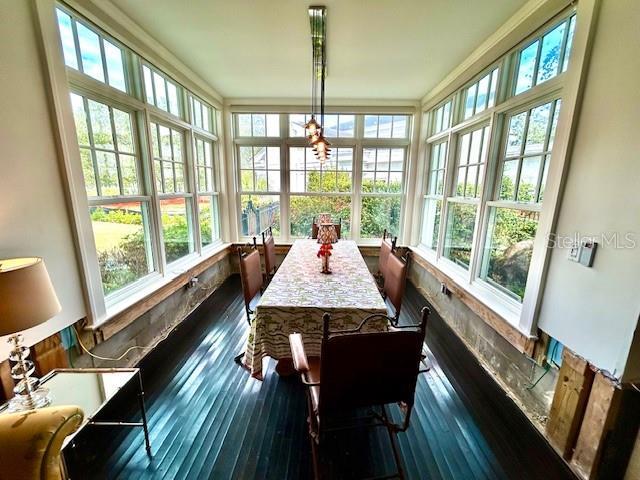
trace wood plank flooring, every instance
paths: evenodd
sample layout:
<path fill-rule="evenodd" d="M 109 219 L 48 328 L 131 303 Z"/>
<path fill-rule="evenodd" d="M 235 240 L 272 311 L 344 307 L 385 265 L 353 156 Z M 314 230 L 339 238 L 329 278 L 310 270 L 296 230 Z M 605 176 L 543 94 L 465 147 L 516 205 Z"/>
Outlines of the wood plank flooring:
<path fill-rule="evenodd" d="M 233 276 L 215 293 L 174 333 L 142 361 L 153 456 L 150 460 L 144 451 L 142 430 L 115 427 L 87 429 L 78 437 L 77 447 L 68 453 L 74 478 L 125 479 L 311 479 L 311 458 L 306 426 L 306 405 L 303 387 L 295 377 L 283 378 L 274 373 L 275 362 L 269 361 L 263 382 L 256 381 L 231 361 L 234 355 L 242 351 L 248 332 L 241 298 L 239 277 Z M 435 313 L 430 318 L 427 339 L 432 370 L 420 378 L 416 394 L 416 405 L 409 430 L 397 435 L 407 479 L 554 479 L 573 478 L 570 472 L 512 402 L 486 374 L 458 339 Z M 357 478 L 388 473 L 394 468 L 388 437 L 383 429 L 350 431 L 333 437 L 324 453 L 326 478 Z M 105 410 L 102 417 L 138 418 L 134 392 L 122 391 L 119 399 Z M 420 308 L 427 303 L 410 284 L 403 307 L 402 322 L 417 322 Z"/>

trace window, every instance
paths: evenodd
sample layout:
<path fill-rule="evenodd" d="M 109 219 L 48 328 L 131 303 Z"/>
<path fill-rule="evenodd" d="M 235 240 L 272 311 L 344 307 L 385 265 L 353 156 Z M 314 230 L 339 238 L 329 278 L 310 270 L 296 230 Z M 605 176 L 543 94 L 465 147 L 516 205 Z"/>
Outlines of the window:
<path fill-rule="evenodd" d="M 89 207 L 86 223 L 92 227 L 95 242 L 81 247 L 95 251 L 98 265 L 86 268 L 89 279 L 87 289 L 95 307 L 92 314 L 99 321 L 104 319 L 110 306 L 131 298 L 131 293 L 159 278 L 162 271 L 171 274 L 171 263 L 220 242 L 220 229 L 215 162 L 217 138 L 214 134 L 215 109 L 199 96 L 181 87 L 178 83 L 90 23 L 62 7 L 57 7 L 56 12 L 62 55 L 71 92 L 70 100 L 79 151 L 79 164 L 71 167 L 83 171 L 85 192 L 72 191 L 73 195 L 87 195 Z M 184 121 L 176 124 L 176 116 Z M 147 109 L 144 102 L 155 107 Z"/>
<path fill-rule="evenodd" d="M 140 186 L 139 158 L 134 141 L 133 117 L 130 113 L 72 92 L 71 99 L 87 194 L 89 198 L 89 210 L 94 236 L 104 294 L 108 295 L 129 285 L 155 270 L 149 232 L 149 198 Z"/>
<path fill-rule="evenodd" d="M 146 65 L 142 66 L 144 81 L 144 85 L 145 95 L 147 103 L 151 104 L 164 111 L 172 114 L 176 116 L 181 116 L 180 102 L 179 98 L 181 90 L 177 85 L 162 74 Z"/>
<path fill-rule="evenodd" d="M 405 148 L 364 148 L 363 153 L 362 172 L 362 198 L 361 221 L 361 237 L 366 238 L 381 237 L 385 228 L 397 236 L 400 224 L 400 213 L 402 186 L 405 152 Z"/>
<path fill-rule="evenodd" d="M 435 250 L 438 245 L 438 238 L 441 218 L 444 188 L 445 168 L 448 151 L 448 141 L 446 140 L 431 145 L 430 153 L 428 183 L 428 189 L 424 201 L 424 214 L 422 230 L 422 242 L 427 248 Z"/>
<path fill-rule="evenodd" d="M 215 171 L 213 153 L 213 141 L 197 136 L 195 138 L 195 158 L 197 182 L 196 181 L 198 195 L 197 199 L 200 224 L 200 240 L 202 247 L 207 246 L 220 238 L 220 228 L 218 222 L 219 215 L 218 204 L 218 195 L 215 178 Z"/>
<path fill-rule="evenodd" d="M 59 7 L 56 11 L 65 62 L 66 66 L 79 71 L 99 81 L 124 92 L 127 91 L 124 68 L 123 55 L 123 50 L 113 41 L 81 22 L 76 20 Z"/>
<path fill-rule="evenodd" d="M 325 114 L 323 119 L 318 118 L 324 128 L 323 132 L 326 138 L 353 138 L 355 130 L 355 116 L 350 114 Z M 291 114 L 289 117 L 289 133 L 290 137 L 306 137 L 304 126 L 310 119 L 311 115 L 299 114 Z"/>
<path fill-rule="evenodd" d="M 212 108 L 205 103 L 192 95 L 190 97 L 191 119 L 191 124 L 196 127 L 209 132 L 213 132 L 213 124 Z"/>
<path fill-rule="evenodd" d="M 537 38 L 522 49 L 518 55 L 518 64 L 515 87 L 515 94 L 517 95 L 566 71 L 575 27 L 575 15 L 572 15 L 542 36 Z"/>
<path fill-rule="evenodd" d="M 523 300 L 539 215 L 539 205 L 542 199 L 559 110 L 561 104 L 560 100 L 554 100 L 520 113 L 514 114 L 509 117 L 503 157 L 500 163 L 500 181 L 495 201 L 489 203 L 488 230 L 480 277 L 520 302 Z"/>
<path fill-rule="evenodd" d="M 240 236 L 253 237 L 272 224 L 283 240 L 310 236 L 312 220 L 320 213 L 330 212 L 335 222 L 342 221 L 342 237 L 358 240 L 378 239 L 385 228 L 397 236 L 400 232 L 402 205 L 404 197 L 403 179 L 408 149 L 411 117 L 406 114 L 373 114 L 329 113 L 324 115 L 323 128 L 332 145 L 330 158 L 322 165 L 308 146 L 304 126 L 311 116 L 301 113 L 279 114 L 245 113 L 234 113 L 235 139 L 238 171 Z M 280 131 L 283 125 L 284 136 L 271 137 L 261 125 L 273 123 L 272 132 Z M 259 136 L 254 135 L 257 118 Z M 280 205 L 281 198 L 286 207 L 281 212 Z"/>
<path fill-rule="evenodd" d="M 561 105 L 561 82 L 552 95 L 537 86 L 555 77 L 567 69 L 576 19 L 574 12 L 567 12 L 537 36 L 524 42 L 489 67 L 473 81 L 433 107 L 429 113 L 429 130 L 427 144 L 428 160 L 421 226 L 420 243 L 438 266 L 460 278 L 467 278 L 471 289 L 479 288 L 480 298 L 493 298 L 510 312 L 519 311 L 524 302 L 534 242 L 538 227 Z M 526 90 L 532 93 L 520 101 L 518 95 Z"/>
<path fill-rule="evenodd" d="M 452 115 L 451 117 L 453 100 L 448 100 L 434 111 L 433 117 L 432 134 L 436 134 L 448 129 L 451 125 Z"/>
<path fill-rule="evenodd" d="M 237 124 L 237 136 L 244 137 L 280 137 L 279 114 L 267 114 L 257 113 L 255 114 L 240 114 L 236 116 Z"/>
<path fill-rule="evenodd" d="M 364 135 L 365 138 L 406 138 L 408 135 L 409 116 L 405 115 L 364 115 L 364 122 L 365 126 Z"/>
<path fill-rule="evenodd" d="M 350 234 L 353 152 L 353 148 L 334 148 L 327 163 L 321 164 L 309 147 L 290 147 L 289 152 L 290 176 L 290 189 L 292 193 L 290 200 L 290 231 L 292 237 L 305 237 L 309 235 L 313 218 L 322 212 L 330 212 L 335 221 L 342 220 L 342 235 L 346 237 Z M 301 195 L 304 193 L 320 194 L 322 195 Z"/>
<path fill-rule="evenodd" d="M 261 192 L 279 193 L 281 185 L 280 176 L 280 147 L 263 145 L 255 146 L 243 146 L 239 146 L 240 169 L 240 187 L 243 194 L 241 198 L 242 209 L 241 214 L 241 235 L 246 236 L 256 236 L 271 225 L 274 229 L 274 235 L 279 232 L 279 225 L 280 199 L 279 195 L 262 195 Z"/>
<path fill-rule="evenodd" d="M 495 68 L 484 76 L 478 81 L 466 89 L 464 106 L 465 104 L 464 118 L 467 119 L 495 105 L 496 96 L 498 81 L 499 69 Z"/>

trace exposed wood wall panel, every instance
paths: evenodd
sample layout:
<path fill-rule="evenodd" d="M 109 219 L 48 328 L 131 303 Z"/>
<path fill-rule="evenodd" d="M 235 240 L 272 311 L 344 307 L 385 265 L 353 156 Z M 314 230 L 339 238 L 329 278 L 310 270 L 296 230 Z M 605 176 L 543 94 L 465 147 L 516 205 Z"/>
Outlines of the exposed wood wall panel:
<path fill-rule="evenodd" d="M 583 418 L 592 385 L 594 374 L 586 361 L 565 349 L 563 356 L 563 363 L 559 373 L 559 377 L 552 404 L 547 425 L 547 436 L 553 446 L 562 454 L 565 459 L 570 460 Z"/>

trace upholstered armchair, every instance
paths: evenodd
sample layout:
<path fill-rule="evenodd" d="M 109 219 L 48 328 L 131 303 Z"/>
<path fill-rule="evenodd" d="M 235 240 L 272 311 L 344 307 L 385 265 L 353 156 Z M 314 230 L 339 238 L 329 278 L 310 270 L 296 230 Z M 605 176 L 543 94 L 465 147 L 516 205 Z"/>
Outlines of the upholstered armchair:
<path fill-rule="evenodd" d="M 31 480 L 58 480 L 63 478 L 63 473 L 61 465 L 61 450 L 64 438 L 77 430 L 83 421 L 84 415 L 80 408 L 75 406 L 56 406 L 22 412 L 0 415 L 0 480 L 26 479 Z"/>

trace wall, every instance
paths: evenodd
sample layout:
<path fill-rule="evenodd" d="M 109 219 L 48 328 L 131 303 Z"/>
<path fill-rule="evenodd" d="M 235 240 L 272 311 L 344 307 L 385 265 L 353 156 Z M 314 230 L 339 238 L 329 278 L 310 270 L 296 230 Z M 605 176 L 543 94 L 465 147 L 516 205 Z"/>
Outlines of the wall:
<path fill-rule="evenodd" d="M 446 296 L 440 292 L 440 282 L 416 261 L 410 263 L 409 279 L 428 300 L 442 318 L 463 341 L 485 368 L 538 427 L 542 428 L 546 420 L 557 379 L 557 370 L 553 369 L 543 376 L 545 371 L 532 360 L 521 353 L 459 299 L 454 296 Z M 532 384 L 541 378 L 536 386 L 531 388 Z"/>
<path fill-rule="evenodd" d="M 0 157 L 0 190 L 2 197 L 0 204 L 0 258 L 16 256 L 43 256 L 62 307 L 62 312 L 47 323 L 31 330 L 24 335 L 28 344 L 33 344 L 83 317 L 85 313 L 80 279 L 76 261 L 73 237 L 67 212 L 48 107 L 47 92 L 40 61 L 30 1 L 0 0 L 0 105 L 0 143 L 2 150 Z M 9 350 L 6 338 L 0 336 L 0 361 L 6 358 Z"/>
<path fill-rule="evenodd" d="M 192 288 L 182 287 L 160 303 L 141 315 L 131 324 L 106 340 L 96 345 L 90 332 L 82 332 L 82 343 L 95 354 L 104 357 L 118 358 L 131 347 L 143 347 L 133 349 L 119 361 L 113 361 L 96 359 L 86 354 L 79 355 L 70 349 L 70 362 L 73 367 L 120 367 L 136 365 L 139 361 L 155 343 L 183 321 L 186 316 L 202 302 L 233 273 L 232 255 L 228 254 L 198 276 L 198 284 Z"/>
<path fill-rule="evenodd" d="M 624 369 L 640 310 L 640 160 L 640 141 L 638 118 L 640 111 L 640 55 L 640 3 L 635 0 L 603 0 L 601 7 L 571 161 L 557 227 L 558 236 L 572 237 L 577 233 L 582 236 L 618 234 L 620 243 L 625 243 L 623 236 L 628 233 L 634 233 L 635 248 L 617 248 L 600 240 L 593 269 L 568 261 L 566 249 L 555 249 L 552 254 L 539 319 L 539 327 L 594 364 L 620 378 Z M 637 378 L 640 374 L 640 365 L 628 369 L 625 378 Z"/>

